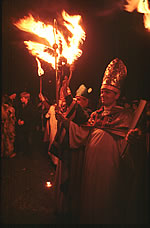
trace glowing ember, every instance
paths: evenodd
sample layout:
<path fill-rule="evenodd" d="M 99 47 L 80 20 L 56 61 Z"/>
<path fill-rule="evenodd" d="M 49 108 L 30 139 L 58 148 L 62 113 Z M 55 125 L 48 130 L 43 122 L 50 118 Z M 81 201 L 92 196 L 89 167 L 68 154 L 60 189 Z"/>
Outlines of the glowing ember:
<path fill-rule="evenodd" d="M 52 185 L 50 181 L 47 181 L 46 184 L 47 189 L 48 188 L 52 187 Z"/>
<path fill-rule="evenodd" d="M 38 58 L 36 58 L 37 63 L 38 67 L 38 75 L 40 76 L 44 74 L 44 70 L 42 69 L 41 64 Z"/>
<path fill-rule="evenodd" d="M 41 21 L 36 21 L 30 13 L 28 17 L 26 17 L 13 24 L 19 29 L 32 34 L 37 35 L 40 39 L 41 37 L 39 44 L 38 42 L 28 41 L 24 41 L 25 44 L 28 49 L 32 55 L 37 57 L 51 64 L 54 69 L 56 68 L 55 61 L 55 54 L 56 52 L 58 57 L 57 59 L 57 64 L 62 56 L 66 59 L 68 64 L 71 64 L 76 60 L 82 55 L 82 50 L 78 48 L 83 42 L 84 41 L 86 36 L 84 31 L 79 23 L 81 19 L 81 15 L 77 15 L 71 16 L 68 14 L 63 10 L 62 12 L 63 24 L 64 28 L 65 26 L 65 35 L 68 34 L 68 35 L 64 37 L 63 32 L 58 29 L 56 25 L 56 19 L 54 26 L 49 24 L 45 24 Z M 55 49 L 54 46 L 56 44 L 58 48 Z"/>
<path fill-rule="evenodd" d="M 131 12 L 135 10 L 137 10 L 139 12 L 144 14 L 144 24 L 145 28 L 149 30 L 150 32 L 150 12 L 148 0 L 127 0 L 127 4 L 124 6 L 126 11 Z"/>

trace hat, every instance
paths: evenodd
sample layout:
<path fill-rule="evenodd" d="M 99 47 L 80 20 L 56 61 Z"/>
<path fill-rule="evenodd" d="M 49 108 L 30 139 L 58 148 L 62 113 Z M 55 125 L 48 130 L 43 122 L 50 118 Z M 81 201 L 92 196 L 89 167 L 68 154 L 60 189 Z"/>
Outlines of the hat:
<path fill-rule="evenodd" d="M 20 95 L 20 97 L 24 97 L 30 99 L 30 93 L 26 92 L 21 92 Z"/>
<path fill-rule="evenodd" d="M 91 94 L 92 90 L 92 88 L 87 89 L 85 85 L 83 84 L 82 83 L 76 91 L 76 96 L 81 96 L 85 97 L 89 99 L 89 95 Z"/>
<path fill-rule="evenodd" d="M 115 92 L 119 92 L 121 88 L 123 82 L 127 74 L 127 69 L 124 63 L 120 59 L 116 58 L 110 62 L 105 71 L 102 84 L 101 89 L 105 88 L 111 90 Z"/>

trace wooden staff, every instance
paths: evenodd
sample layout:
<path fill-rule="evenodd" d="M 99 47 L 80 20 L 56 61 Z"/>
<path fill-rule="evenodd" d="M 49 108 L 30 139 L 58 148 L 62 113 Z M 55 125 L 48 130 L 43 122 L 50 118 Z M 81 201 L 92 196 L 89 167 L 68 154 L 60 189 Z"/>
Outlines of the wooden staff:
<path fill-rule="evenodd" d="M 42 76 L 40 76 L 40 93 L 42 93 Z"/>
<path fill-rule="evenodd" d="M 58 72 L 58 68 L 57 70 L 58 66 L 57 67 L 58 63 L 57 65 L 58 56 L 57 51 L 56 51 L 58 47 L 57 43 L 56 42 L 57 27 L 57 22 L 55 18 L 54 20 L 54 24 L 53 28 L 54 38 L 55 43 L 53 45 L 54 52 L 55 62 L 55 67 L 56 81 L 56 103 L 58 107 L 59 99 L 59 85 Z"/>
<path fill-rule="evenodd" d="M 141 99 L 137 109 L 135 112 L 135 114 L 131 123 L 129 130 L 134 129 L 136 126 L 139 120 L 142 113 L 147 102 L 148 101 L 144 100 Z M 128 142 L 126 141 L 124 146 L 123 151 L 121 156 L 124 157 L 125 156 L 125 152 L 126 152 L 128 146 Z"/>
<path fill-rule="evenodd" d="M 59 102 L 59 82 L 58 75 L 57 62 L 57 53 L 55 53 L 55 69 L 56 83 L 56 102 L 57 106 Z"/>

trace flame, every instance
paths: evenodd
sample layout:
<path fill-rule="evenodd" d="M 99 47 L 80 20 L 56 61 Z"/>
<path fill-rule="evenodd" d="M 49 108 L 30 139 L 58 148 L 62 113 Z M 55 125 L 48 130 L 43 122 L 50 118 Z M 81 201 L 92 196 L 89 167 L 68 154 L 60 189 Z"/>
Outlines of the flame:
<path fill-rule="evenodd" d="M 36 56 L 36 59 L 38 67 L 38 75 L 40 76 L 44 74 L 44 70 L 42 69 L 41 64 L 38 58 Z"/>
<path fill-rule="evenodd" d="M 77 15 L 71 16 L 65 12 L 65 10 L 62 11 L 63 24 L 67 30 L 68 30 L 71 35 L 70 37 L 68 34 L 68 38 L 67 41 L 62 32 L 56 27 L 56 23 L 55 22 L 54 26 L 49 24 L 45 24 L 41 21 L 36 21 L 30 13 L 28 17 L 25 17 L 14 24 L 16 27 L 23 31 L 28 32 L 42 38 L 39 43 L 30 40 L 28 41 L 24 41 L 24 43 L 32 55 L 41 59 L 52 65 L 52 66 L 55 70 L 55 54 L 57 54 L 57 64 L 59 61 L 60 57 L 63 57 L 62 56 L 67 59 L 67 63 L 70 64 L 70 65 L 82 55 L 82 50 L 78 48 L 83 42 L 84 41 L 86 36 L 84 31 L 79 23 L 80 23 L 81 19 L 81 15 Z M 57 44 L 58 49 L 54 49 L 54 44 Z M 47 44 L 47 45 L 43 43 L 43 38 L 44 38 Z M 59 49 L 62 48 L 61 53 Z M 60 43 L 61 43 L 61 47 L 60 47 Z"/>
<path fill-rule="evenodd" d="M 139 11 L 137 12 L 144 13 L 144 24 L 145 28 L 149 30 L 150 32 L 150 12 L 148 0 L 142 0 L 144 1 L 140 0 L 138 6 L 137 10 Z"/>
<path fill-rule="evenodd" d="M 126 10 L 129 12 L 133 12 L 131 11 L 137 10 L 139 12 L 144 14 L 144 18 L 143 16 L 144 21 L 144 25 L 146 29 L 150 31 L 150 12 L 148 0 L 127 0 L 127 4 L 123 7 L 125 7 L 125 11 Z"/>
<path fill-rule="evenodd" d="M 124 9 L 129 12 L 133 12 L 132 11 L 136 10 L 139 2 L 139 0 L 126 0 L 127 4 L 124 5 Z"/>
<path fill-rule="evenodd" d="M 48 188 L 52 187 L 52 185 L 50 181 L 47 181 L 46 184 L 47 189 Z"/>

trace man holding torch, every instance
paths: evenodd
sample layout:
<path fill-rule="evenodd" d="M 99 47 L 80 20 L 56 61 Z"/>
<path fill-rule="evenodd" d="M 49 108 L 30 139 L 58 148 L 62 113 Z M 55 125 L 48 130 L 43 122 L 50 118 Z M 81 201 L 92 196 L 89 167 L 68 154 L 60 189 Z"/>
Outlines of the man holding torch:
<path fill-rule="evenodd" d="M 100 224 L 131 223 L 136 223 L 138 219 L 138 215 L 135 204 L 137 203 L 137 199 L 134 199 L 133 194 L 137 193 L 135 188 L 139 188 L 142 178 L 145 174 L 145 152 L 143 145 L 145 145 L 141 141 L 127 148 L 128 152 L 126 152 L 124 157 L 124 151 L 126 140 L 130 139 L 128 132 L 133 118 L 133 113 L 117 105 L 117 101 L 120 95 L 121 87 L 124 80 L 127 74 L 127 70 L 125 65 L 120 59 L 116 58 L 110 62 L 105 71 L 101 89 L 101 97 L 102 107 L 94 112 L 86 124 L 80 126 L 62 116 L 58 109 L 56 112 L 56 117 L 69 131 L 69 147 L 76 149 L 77 153 L 81 153 L 81 148 L 85 147 L 85 152 L 83 164 L 83 169 L 81 174 L 82 178 L 80 194 L 78 199 L 79 222 L 83 224 Z M 140 178 L 137 182 L 137 173 L 135 167 L 137 162 L 140 158 L 144 158 L 141 160 L 140 169 L 142 173 Z M 133 135 L 134 129 L 129 131 Z M 133 153 L 133 151 L 138 151 L 138 153 Z M 144 194 L 142 189 L 140 194 Z"/>

